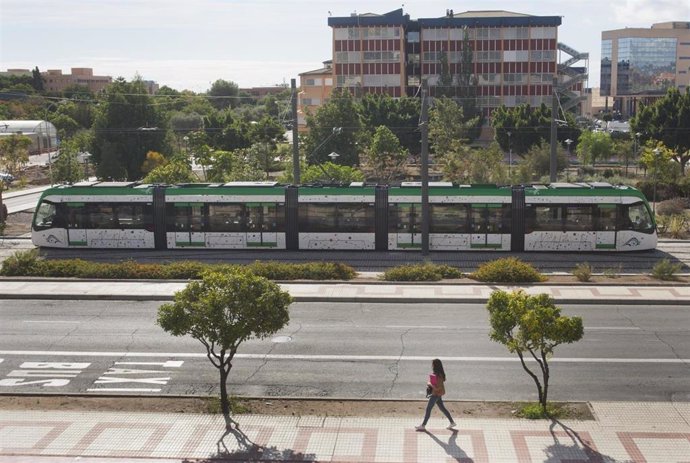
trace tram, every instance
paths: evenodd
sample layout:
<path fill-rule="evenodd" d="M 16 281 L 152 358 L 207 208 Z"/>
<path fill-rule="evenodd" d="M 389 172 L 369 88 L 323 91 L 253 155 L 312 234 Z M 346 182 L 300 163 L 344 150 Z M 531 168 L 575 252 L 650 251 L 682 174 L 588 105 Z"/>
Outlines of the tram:
<path fill-rule="evenodd" d="M 83 182 L 49 188 L 41 196 L 32 221 L 32 242 L 41 247 L 152 249 L 247 249 L 408 251 L 422 249 L 422 190 L 420 182 L 407 182 L 394 186 L 364 184 L 291 186 L 270 182 L 240 182 L 209 184 L 154 185 L 134 182 Z M 455 251 L 485 250 L 506 251 L 626 251 L 654 249 L 657 242 L 656 226 L 647 199 L 635 188 L 605 183 L 561 183 L 512 186 L 480 185 L 459 185 L 447 182 L 430 182 L 429 187 L 429 249 Z"/>

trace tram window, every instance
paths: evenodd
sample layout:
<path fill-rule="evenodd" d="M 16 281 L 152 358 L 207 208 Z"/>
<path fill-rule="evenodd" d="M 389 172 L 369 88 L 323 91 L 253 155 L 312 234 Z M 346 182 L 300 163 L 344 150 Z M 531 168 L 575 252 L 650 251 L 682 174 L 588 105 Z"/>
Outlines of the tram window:
<path fill-rule="evenodd" d="M 79 204 L 68 204 L 67 215 L 67 228 L 72 229 L 80 229 L 89 228 L 89 221 L 88 223 L 89 215 L 86 207 L 83 203 Z"/>
<path fill-rule="evenodd" d="M 323 204 L 307 203 L 299 209 L 299 228 L 300 232 L 337 232 L 336 223 L 336 216 L 337 212 L 335 204 Z"/>
<path fill-rule="evenodd" d="M 169 204 L 166 212 L 168 223 L 168 231 L 185 232 L 201 232 L 204 230 L 203 215 L 203 210 L 201 205 L 173 204 Z"/>
<path fill-rule="evenodd" d="M 356 203 L 354 204 L 337 204 L 338 213 L 337 218 L 337 225 L 338 231 L 347 232 L 374 233 L 375 229 L 375 210 L 372 204 Z"/>
<path fill-rule="evenodd" d="M 430 223 L 430 233 L 469 233 L 469 218 L 468 207 L 463 204 L 432 204 L 430 207 L 431 222 Z"/>
<path fill-rule="evenodd" d="M 268 204 L 263 206 L 264 222 L 263 230 L 269 232 L 285 232 L 285 206 L 281 204 Z"/>
<path fill-rule="evenodd" d="M 592 206 L 588 205 L 569 205 L 565 207 L 566 211 L 565 220 L 565 231 L 593 231 L 593 219 Z"/>
<path fill-rule="evenodd" d="M 389 233 L 421 233 L 421 206 L 413 204 L 393 204 L 389 206 Z"/>
<path fill-rule="evenodd" d="M 506 205 L 502 205 L 498 207 L 487 207 L 486 211 L 486 227 L 487 233 L 510 233 L 510 208 Z"/>
<path fill-rule="evenodd" d="M 55 221 L 57 211 L 56 204 L 49 202 L 45 201 L 40 203 L 34 221 L 34 229 L 38 230 L 50 228 L 57 225 Z"/>
<path fill-rule="evenodd" d="M 532 231 L 563 231 L 563 207 L 551 205 L 549 206 L 533 206 L 534 212 L 532 216 L 533 221 L 531 227 L 527 227 Z"/>
<path fill-rule="evenodd" d="M 120 229 L 144 229 L 147 225 L 151 225 L 153 221 L 152 216 L 152 206 L 149 204 L 118 204 L 116 208 L 117 220 Z"/>
<path fill-rule="evenodd" d="M 240 232 L 244 231 L 244 206 L 240 204 L 209 204 L 209 232 Z"/>
<path fill-rule="evenodd" d="M 602 204 L 595 207 L 596 223 L 596 227 L 597 231 L 614 231 L 616 222 L 616 205 L 606 205 Z"/>
<path fill-rule="evenodd" d="M 623 206 L 622 219 L 619 228 L 633 230 L 645 233 L 651 233 L 655 230 L 648 210 L 642 202 L 634 204 Z"/>

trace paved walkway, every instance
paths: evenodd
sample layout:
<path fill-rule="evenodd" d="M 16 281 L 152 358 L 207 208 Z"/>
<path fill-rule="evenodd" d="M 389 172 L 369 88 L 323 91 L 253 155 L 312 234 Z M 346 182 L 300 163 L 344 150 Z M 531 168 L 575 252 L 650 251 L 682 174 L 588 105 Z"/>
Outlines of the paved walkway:
<path fill-rule="evenodd" d="M 298 302 L 387 302 L 410 303 L 435 302 L 460 303 L 485 302 L 495 289 L 509 290 L 522 289 L 531 294 L 545 293 L 550 295 L 559 303 L 624 304 L 672 304 L 677 305 L 690 303 L 690 285 L 617 286 L 613 285 L 526 285 L 518 286 L 487 284 L 398 284 L 321 282 L 317 283 L 280 283 Z M 157 281 L 81 280 L 67 281 L 63 279 L 45 280 L 10 279 L 5 278 L 0 281 L 0 299 L 33 299 L 138 300 L 171 300 L 175 292 L 185 288 L 186 282 Z"/>
<path fill-rule="evenodd" d="M 690 458 L 690 403 L 592 403 L 595 421 L 532 421 L 517 419 L 485 419 L 457 417 L 457 432 L 445 429 L 447 423 L 436 415 L 429 423 L 427 432 L 415 432 L 414 427 L 420 420 L 412 418 L 340 418 L 336 417 L 236 415 L 228 429 L 222 415 L 156 413 L 33 411 L 0 410 L 0 462 L 33 461 L 54 461 L 30 456 L 79 457 L 78 461 L 106 461 L 96 457 L 119 457 L 131 461 L 136 458 L 194 461 L 219 458 L 230 461 L 409 462 L 519 462 L 570 462 L 641 462 L 658 463 L 687 462 Z"/>

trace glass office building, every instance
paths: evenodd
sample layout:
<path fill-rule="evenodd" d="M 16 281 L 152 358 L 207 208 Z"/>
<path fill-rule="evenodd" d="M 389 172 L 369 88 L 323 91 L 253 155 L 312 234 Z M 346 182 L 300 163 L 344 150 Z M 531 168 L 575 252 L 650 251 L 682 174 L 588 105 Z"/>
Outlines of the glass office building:
<path fill-rule="evenodd" d="M 619 111 L 625 116 L 633 116 L 639 103 L 649 103 L 665 94 L 669 88 L 676 87 L 682 90 L 688 86 L 690 74 L 690 22 L 671 22 L 652 25 L 652 29 L 642 29 L 632 28 L 602 32 L 601 54 L 600 95 L 613 97 L 608 108 Z"/>

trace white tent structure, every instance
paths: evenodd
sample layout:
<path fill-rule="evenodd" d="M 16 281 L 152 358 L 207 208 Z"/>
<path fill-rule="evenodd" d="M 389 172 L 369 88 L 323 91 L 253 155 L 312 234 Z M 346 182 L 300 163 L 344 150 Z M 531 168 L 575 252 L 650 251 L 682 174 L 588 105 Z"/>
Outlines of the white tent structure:
<path fill-rule="evenodd" d="M 21 134 L 27 136 L 32 140 L 32 144 L 29 148 L 29 154 L 35 154 L 42 153 L 56 150 L 58 146 L 57 132 L 55 126 L 47 120 L 7 120 L 5 121 L 0 121 L 0 137 L 7 136 L 14 134 Z"/>

